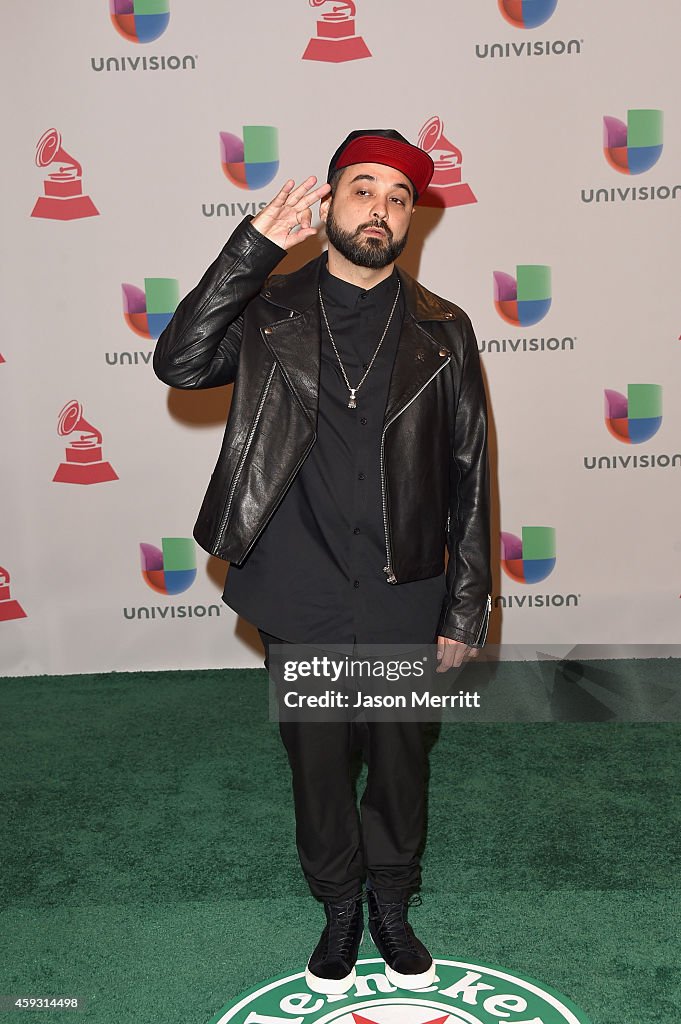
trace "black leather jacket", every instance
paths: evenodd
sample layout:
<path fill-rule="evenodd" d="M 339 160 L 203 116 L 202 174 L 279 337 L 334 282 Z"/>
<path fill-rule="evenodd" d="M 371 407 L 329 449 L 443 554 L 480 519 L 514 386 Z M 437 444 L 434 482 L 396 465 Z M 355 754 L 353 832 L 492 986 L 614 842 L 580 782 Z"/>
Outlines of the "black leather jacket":
<path fill-rule="evenodd" d="M 197 286 L 184 298 L 157 343 L 152 361 L 155 373 L 165 384 L 178 388 L 209 388 L 234 382 L 234 391 L 221 450 L 194 528 L 194 538 L 207 552 L 240 565 L 265 527 L 315 442 L 320 362 L 320 316 L 317 290 L 322 258 L 313 260 L 295 273 L 268 277 L 286 252 L 253 228 L 248 218 L 240 224 Z M 405 297 L 405 313 L 386 406 L 381 451 L 386 582 L 396 584 L 435 576 L 443 571 L 445 544 L 448 550 L 447 590 L 438 633 L 475 646 L 484 645 L 489 614 L 490 568 L 488 472 L 486 441 L 486 403 L 475 336 L 467 315 L 455 305 L 440 299 L 399 269 Z"/>

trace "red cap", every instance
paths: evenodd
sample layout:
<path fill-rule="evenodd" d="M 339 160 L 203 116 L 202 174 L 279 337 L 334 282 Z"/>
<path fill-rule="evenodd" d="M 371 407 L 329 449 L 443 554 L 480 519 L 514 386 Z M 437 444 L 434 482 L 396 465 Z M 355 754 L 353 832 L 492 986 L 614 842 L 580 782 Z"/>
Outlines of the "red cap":
<path fill-rule="evenodd" d="M 341 145 L 332 158 L 328 173 L 329 179 L 334 171 L 356 163 L 378 163 L 397 169 L 409 178 L 415 190 L 415 202 L 427 187 L 433 175 L 434 165 L 430 156 L 423 150 L 409 143 L 404 137 L 394 130 L 368 130 L 352 132 Z"/>

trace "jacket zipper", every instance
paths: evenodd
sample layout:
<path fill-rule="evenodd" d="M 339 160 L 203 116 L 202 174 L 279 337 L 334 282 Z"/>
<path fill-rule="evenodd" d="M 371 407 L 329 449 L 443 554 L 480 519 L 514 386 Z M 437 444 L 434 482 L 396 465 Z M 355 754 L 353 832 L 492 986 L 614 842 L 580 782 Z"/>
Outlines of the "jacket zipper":
<path fill-rule="evenodd" d="M 270 371 L 261 395 L 254 419 L 239 460 L 227 499 L 226 507 L 221 520 L 218 538 L 218 544 L 222 543 L 224 533 L 231 509 L 236 488 L 255 433 L 276 367 L 276 362 L 274 362 Z"/>
<path fill-rule="evenodd" d="M 384 472 L 384 449 L 385 435 L 388 428 L 415 400 L 435 377 L 444 369 L 451 360 L 451 355 L 422 386 L 409 402 L 392 417 L 385 425 L 382 433 L 380 453 L 380 468 L 384 529 L 387 563 L 383 570 L 387 574 L 387 583 L 394 584 L 398 582 L 392 567 L 392 558 L 391 554 L 387 513 L 387 505 Z"/>
<path fill-rule="evenodd" d="M 479 632 L 474 645 L 481 647 L 485 645 L 491 613 L 491 595 L 487 596 L 486 606 Z"/>
<path fill-rule="evenodd" d="M 305 460 L 316 439 L 315 435 L 289 476 L 285 484 L 280 497 L 267 519 L 256 533 L 242 555 L 242 560 L 246 557 L 255 544 L 283 500 L 290 484 L 302 464 Z"/>

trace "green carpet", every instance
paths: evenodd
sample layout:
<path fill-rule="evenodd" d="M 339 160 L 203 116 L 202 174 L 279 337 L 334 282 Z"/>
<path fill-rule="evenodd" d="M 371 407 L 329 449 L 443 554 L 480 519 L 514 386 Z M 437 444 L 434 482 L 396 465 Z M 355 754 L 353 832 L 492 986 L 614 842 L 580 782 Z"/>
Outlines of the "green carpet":
<path fill-rule="evenodd" d="M 270 976 L 302 969 L 323 925 L 323 911 L 308 893 L 295 853 L 288 764 L 274 723 L 267 721 L 267 684 L 264 670 L 228 670 L 5 679 L 0 682 L 2 831 L 0 942 L 0 995 L 78 995 L 88 1003 L 83 1015 L 30 1011 L 10 1020 L 82 1020 L 90 1024 L 205 1024 L 226 1002 Z M 450 724 L 433 726 L 428 838 L 424 860 L 423 904 L 410 917 L 435 956 L 496 964 L 546 983 L 567 995 L 597 1024 L 670 1024 L 679 1017 L 680 900 L 679 724 L 602 723 Z M 376 955 L 367 936 L 359 956 Z"/>

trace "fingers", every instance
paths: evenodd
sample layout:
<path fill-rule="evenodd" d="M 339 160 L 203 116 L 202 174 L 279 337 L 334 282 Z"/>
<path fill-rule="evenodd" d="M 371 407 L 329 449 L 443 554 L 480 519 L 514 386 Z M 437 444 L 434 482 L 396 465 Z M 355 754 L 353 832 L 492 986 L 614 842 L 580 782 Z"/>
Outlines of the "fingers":
<path fill-rule="evenodd" d="M 452 640 L 442 636 L 438 637 L 437 652 L 437 659 L 439 663 L 436 672 L 440 673 L 447 671 L 452 668 L 460 668 L 466 658 L 476 658 L 478 653 L 477 649 L 471 648 L 463 642 Z"/>
<path fill-rule="evenodd" d="M 288 179 L 283 185 L 278 193 L 271 201 L 269 205 L 283 207 L 287 200 L 290 193 L 294 187 L 295 183 L 293 179 Z"/>
<path fill-rule="evenodd" d="M 285 240 L 281 243 L 283 248 L 288 250 L 308 238 L 314 236 L 319 232 L 315 227 L 297 229 L 293 228 L 287 235 Z"/>
<path fill-rule="evenodd" d="M 278 206 L 296 209 L 307 209 L 330 192 L 330 185 L 326 182 L 316 188 L 311 187 L 317 182 L 316 176 L 310 176 L 297 187 L 291 178 L 286 182 L 273 201 Z"/>
<path fill-rule="evenodd" d="M 251 223 L 253 227 L 285 249 L 291 248 L 317 232 L 312 227 L 312 206 L 330 192 L 330 184 L 324 183 L 315 187 L 318 178 L 312 175 L 296 186 L 294 179 L 288 179 L 271 202 L 254 217 Z"/>

